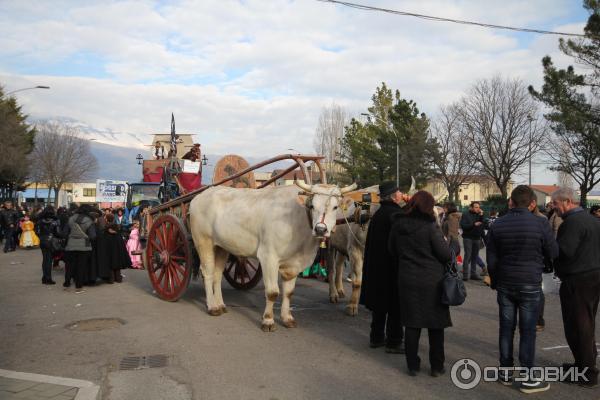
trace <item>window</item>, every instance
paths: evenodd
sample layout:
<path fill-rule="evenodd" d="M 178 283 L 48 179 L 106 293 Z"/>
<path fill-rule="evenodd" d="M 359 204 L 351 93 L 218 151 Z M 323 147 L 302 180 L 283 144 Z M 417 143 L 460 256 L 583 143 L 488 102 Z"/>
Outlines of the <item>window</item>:
<path fill-rule="evenodd" d="M 86 197 L 95 197 L 96 195 L 96 188 L 84 188 L 83 191 L 83 196 Z"/>
<path fill-rule="evenodd" d="M 468 195 L 464 195 L 464 200 L 468 200 Z"/>

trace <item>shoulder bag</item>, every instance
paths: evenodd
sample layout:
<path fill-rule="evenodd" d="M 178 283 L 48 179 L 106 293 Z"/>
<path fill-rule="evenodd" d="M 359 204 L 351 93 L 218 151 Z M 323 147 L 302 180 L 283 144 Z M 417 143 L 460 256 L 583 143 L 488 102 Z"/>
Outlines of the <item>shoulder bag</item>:
<path fill-rule="evenodd" d="M 442 304 L 453 306 L 457 306 L 463 304 L 467 296 L 466 288 L 462 280 L 457 271 L 456 264 L 456 256 L 453 251 L 451 259 L 445 266 L 446 271 L 442 283 Z"/>

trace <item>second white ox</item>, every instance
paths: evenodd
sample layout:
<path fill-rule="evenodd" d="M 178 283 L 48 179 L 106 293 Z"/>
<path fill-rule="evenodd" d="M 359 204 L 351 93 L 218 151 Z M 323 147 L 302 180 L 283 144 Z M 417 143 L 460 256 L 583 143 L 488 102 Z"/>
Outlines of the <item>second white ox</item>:
<path fill-rule="evenodd" d="M 319 246 L 320 238 L 329 236 L 336 226 L 336 212 L 344 193 L 354 190 L 356 185 L 340 189 L 336 186 L 323 184 L 309 185 L 299 182 L 296 186 L 257 189 L 237 189 L 219 186 L 207 189 L 192 200 L 190 207 L 191 231 L 194 243 L 200 257 L 209 315 L 219 315 L 226 311 L 221 290 L 221 280 L 228 253 L 244 257 L 257 257 L 262 267 L 266 304 L 262 320 L 262 331 L 275 331 L 273 305 L 279 294 L 278 273 L 282 278 L 283 295 L 281 309 L 282 324 L 287 327 L 293 327 L 297 325 L 290 311 L 290 301 L 298 274 L 312 263 Z M 305 191 L 299 193 L 299 187 Z"/>

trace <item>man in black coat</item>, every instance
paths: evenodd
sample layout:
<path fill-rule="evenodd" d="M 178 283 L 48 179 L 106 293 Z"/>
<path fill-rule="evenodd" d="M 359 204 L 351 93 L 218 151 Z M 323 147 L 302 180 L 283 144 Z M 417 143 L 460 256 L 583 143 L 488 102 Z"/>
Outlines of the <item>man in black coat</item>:
<path fill-rule="evenodd" d="M 600 220 L 583 210 L 577 203 L 573 189 L 560 188 L 551 195 L 554 208 L 563 221 L 558 230 L 557 240 L 559 247 L 559 256 L 554 265 L 556 274 L 562 280 L 559 293 L 561 304 L 564 329 L 567 342 L 574 357 L 575 363 L 562 365 L 566 367 L 578 367 L 580 372 L 587 367 L 585 375 L 587 382 L 578 382 L 579 386 L 593 387 L 598 385 L 598 370 L 596 366 L 597 352 L 595 334 L 595 319 L 600 298 Z"/>
<path fill-rule="evenodd" d="M 397 299 L 397 266 L 388 250 L 387 244 L 392 222 L 392 215 L 402 211 L 399 205 L 402 199 L 402 194 L 395 183 L 388 181 L 379 185 L 380 207 L 373 215 L 369 225 L 366 240 L 363 267 L 362 287 L 360 301 L 368 309 L 372 311 L 372 319 L 370 335 L 370 347 L 375 348 L 386 345 L 386 352 L 392 353 L 403 354 L 404 350 L 402 346 L 403 336 L 403 329 L 400 324 L 399 307 Z"/>
<path fill-rule="evenodd" d="M 12 202 L 8 201 L 4 203 L 5 208 L 0 215 L 1 222 L 4 229 L 5 241 L 4 248 L 4 252 L 15 251 L 16 247 L 16 242 L 15 238 L 17 230 L 20 217 L 19 212 L 13 208 Z"/>
<path fill-rule="evenodd" d="M 477 260 L 479 253 L 481 242 L 484 232 L 484 224 L 483 213 L 479 202 L 472 202 L 467 212 L 463 213 L 460 221 L 460 225 L 462 232 L 464 252 L 463 265 L 463 280 L 482 280 L 477 271 Z"/>
<path fill-rule="evenodd" d="M 514 367 L 513 352 L 514 331 L 518 320 L 520 336 L 519 359 L 521 367 L 530 368 L 535 366 L 535 353 L 536 325 L 539 313 L 542 291 L 542 273 L 544 269 L 544 259 L 554 259 L 558 254 L 558 246 L 546 217 L 536 215 L 531 212 L 536 206 L 536 198 L 532 189 L 525 185 L 519 185 L 511 192 L 509 212 L 491 225 L 487 237 L 487 252 L 488 268 L 491 281 L 490 287 L 497 290 L 497 300 L 499 307 L 499 331 L 500 367 L 507 369 L 500 372 L 500 381 L 505 384 L 511 384 L 512 373 L 509 369 Z M 519 391 L 526 393 L 542 392 L 549 389 L 549 384 L 529 376 L 527 380 L 520 383 Z"/>

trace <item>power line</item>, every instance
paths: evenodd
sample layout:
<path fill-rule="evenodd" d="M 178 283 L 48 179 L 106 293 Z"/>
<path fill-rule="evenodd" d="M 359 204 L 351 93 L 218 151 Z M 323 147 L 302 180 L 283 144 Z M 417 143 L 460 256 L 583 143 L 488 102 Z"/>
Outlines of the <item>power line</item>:
<path fill-rule="evenodd" d="M 570 36 L 575 37 L 585 38 L 585 34 L 568 33 L 564 32 L 550 31 L 536 29 L 505 26 L 501 25 L 489 24 L 479 22 L 460 20 L 448 18 L 432 16 L 408 12 L 363 5 L 359 4 L 336 0 L 316 0 L 318 1 L 337 4 L 352 8 L 369 11 L 376 11 L 405 16 L 413 17 L 440 22 L 449 22 L 466 25 L 473 25 L 487 28 L 500 29 L 532 33 L 552 35 Z"/>

